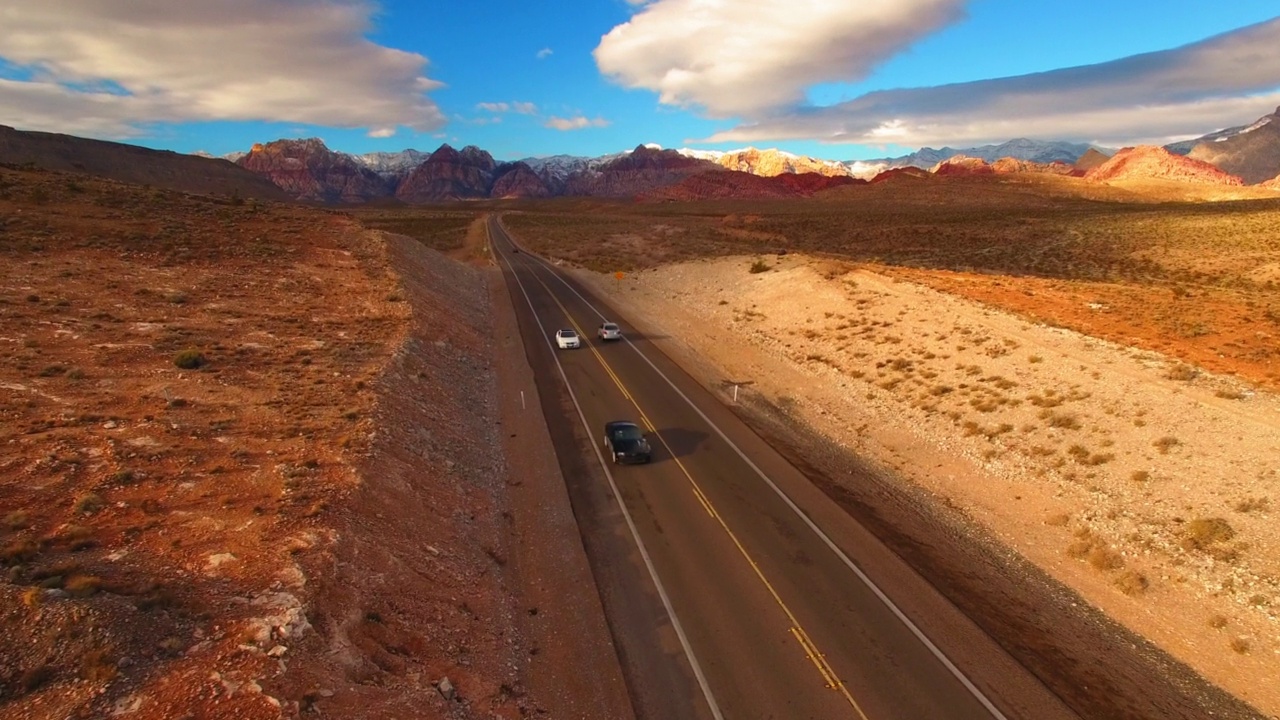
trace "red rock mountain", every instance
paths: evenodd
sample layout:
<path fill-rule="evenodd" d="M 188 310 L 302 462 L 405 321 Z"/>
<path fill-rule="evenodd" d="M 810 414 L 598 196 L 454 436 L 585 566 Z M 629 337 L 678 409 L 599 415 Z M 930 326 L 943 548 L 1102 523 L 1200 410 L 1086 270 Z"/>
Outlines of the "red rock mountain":
<path fill-rule="evenodd" d="M 500 164 L 495 171 L 495 177 L 488 197 L 503 199 L 522 198 L 543 198 L 552 196 L 554 192 L 545 180 L 524 162 Z"/>
<path fill-rule="evenodd" d="M 742 150 L 727 152 L 717 158 L 715 162 L 725 168 L 749 173 L 760 176 L 771 177 L 787 174 L 816 174 L 830 176 L 848 176 L 848 170 L 839 163 L 807 157 L 798 156 L 772 149 L 762 150 L 748 148 Z"/>
<path fill-rule="evenodd" d="M 674 185 L 691 176 L 705 171 L 729 172 L 714 162 L 687 157 L 674 150 L 664 150 L 641 145 L 627 155 L 614 159 L 595 170 L 590 170 L 573 175 L 566 182 L 564 194 L 580 196 L 609 197 L 629 197 L 642 195 L 662 187 Z"/>
<path fill-rule="evenodd" d="M 433 153 L 401 182 L 395 194 L 398 199 L 408 203 L 421 203 L 454 200 L 487 198 L 492 186 L 497 165 L 489 153 L 474 146 L 468 146 L 459 151 L 446 144 Z"/>
<path fill-rule="evenodd" d="M 983 159 L 957 155 L 935 165 L 929 172 L 939 176 L 951 176 L 960 175 L 964 176 L 981 175 L 991 175 L 995 173 L 994 168 Z"/>
<path fill-rule="evenodd" d="M 1209 163 L 1228 173 L 1240 176 L 1246 184 L 1262 183 L 1280 174 L 1280 107 L 1276 112 L 1260 119 L 1247 129 L 1229 137 L 1211 142 L 1200 142 L 1189 152 L 1188 157 Z"/>
<path fill-rule="evenodd" d="M 1108 156 L 1094 148 L 1090 148 L 1075 162 L 1074 166 L 1077 172 L 1075 174 L 1083 176 L 1095 168 L 1103 164 L 1109 160 Z"/>
<path fill-rule="evenodd" d="M 873 184 L 927 181 L 933 176 L 926 170 L 912 166 L 895 168 L 879 173 L 868 182 Z"/>
<path fill-rule="evenodd" d="M 298 140 L 279 140 L 264 144 L 255 144 L 249 153 L 236 161 L 238 165 L 267 178 L 292 196 L 301 200 L 326 203 L 359 203 L 390 196 L 393 192 L 387 181 L 345 154 L 332 151 L 318 138 Z"/>
<path fill-rule="evenodd" d="M 990 164 L 994 171 L 999 174 L 1036 173 L 1070 176 L 1083 176 L 1084 172 L 1079 170 L 1072 165 L 1061 161 L 1054 161 L 1047 163 L 1041 163 L 1008 157 L 1003 157 Z"/>
<path fill-rule="evenodd" d="M 1106 162 L 1087 173 L 1086 179 L 1097 182 L 1109 182 L 1119 180 L 1142 180 L 1147 179 L 1170 180 L 1187 183 L 1232 186 L 1244 185 L 1242 179 L 1230 174 L 1206 162 L 1174 154 L 1161 147 L 1151 146 L 1138 146 L 1120 150 Z"/>
<path fill-rule="evenodd" d="M 830 177 L 815 173 L 793 174 L 788 173 L 765 177 L 745 172 L 731 171 L 706 171 L 689 176 L 675 184 L 657 188 L 641 194 L 640 199 L 685 201 L 715 199 L 761 199 L 806 197 L 830 188 L 867 182 L 846 176 Z"/>

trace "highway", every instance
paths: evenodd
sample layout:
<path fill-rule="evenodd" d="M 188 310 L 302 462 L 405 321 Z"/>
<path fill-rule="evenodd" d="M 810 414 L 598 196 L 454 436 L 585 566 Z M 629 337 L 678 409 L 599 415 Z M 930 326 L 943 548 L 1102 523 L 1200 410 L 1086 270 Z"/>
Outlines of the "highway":
<path fill-rule="evenodd" d="M 490 224 L 491 247 L 507 281 L 549 424 L 638 718 L 738 718 L 888 720 L 1026 718 L 1049 720 L 1077 717 L 1048 690 L 729 411 L 606 304 L 540 258 L 518 251 L 495 218 Z M 603 453 L 601 437 L 605 421 L 630 419 L 647 428 L 655 456 L 648 465 L 616 466 Z M 551 337 L 557 328 L 576 328 L 586 342 L 580 350 L 555 350 Z M 624 340 L 603 344 L 594 329 L 607 318 L 623 325 Z"/>

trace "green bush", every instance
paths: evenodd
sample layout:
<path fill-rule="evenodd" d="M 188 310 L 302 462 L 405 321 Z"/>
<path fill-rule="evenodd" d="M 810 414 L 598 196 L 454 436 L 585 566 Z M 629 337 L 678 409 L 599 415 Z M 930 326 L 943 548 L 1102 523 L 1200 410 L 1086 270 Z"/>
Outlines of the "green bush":
<path fill-rule="evenodd" d="M 771 269 L 771 266 L 762 260 L 755 260 L 749 268 L 749 272 L 753 274 L 763 273 Z"/>

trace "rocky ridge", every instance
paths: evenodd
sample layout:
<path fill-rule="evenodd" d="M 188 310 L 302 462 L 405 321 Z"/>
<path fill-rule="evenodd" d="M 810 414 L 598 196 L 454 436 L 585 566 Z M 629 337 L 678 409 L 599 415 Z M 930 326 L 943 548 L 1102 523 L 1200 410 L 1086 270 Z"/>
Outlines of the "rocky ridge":
<path fill-rule="evenodd" d="M 346 154 L 333 152 L 318 138 L 300 140 L 279 140 L 264 144 L 255 144 L 249 153 L 237 161 L 238 165 L 267 178 L 297 199 L 325 203 L 360 203 L 390 195 L 390 187 L 387 181 Z"/>
<path fill-rule="evenodd" d="M 1206 162 L 1187 157 L 1176 155 L 1161 147 L 1151 146 L 1139 146 L 1120 150 L 1110 159 L 1087 173 L 1084 179 L 1095 182 L 1109 182 L 1129 180 L 1172 180 L 1185 183 L 1230 186 L 1243 186 L 1245 181 Z"/>
<path fill-rule="evenodd" d="M 1199 142 L 1188 152 L 1188 157 L 1209 163 L 1229 173 L 1239 176 L 1247 184 L 1260 184 L 1280 174 L 1280 107 L 1276 112 L 1262 118 L 1252 125 L 1227 137 Z"/>

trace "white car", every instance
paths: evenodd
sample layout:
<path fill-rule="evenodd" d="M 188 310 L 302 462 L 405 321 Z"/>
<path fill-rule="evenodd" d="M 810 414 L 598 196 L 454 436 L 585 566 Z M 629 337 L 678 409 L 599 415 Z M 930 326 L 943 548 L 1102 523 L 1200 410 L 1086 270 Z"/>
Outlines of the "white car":
<path fill-rule="evenodd" d="M 620 340 L 622 337 L 621 329 L 616 323 L 610 322 L 604 322 L 597 330 L 597 334 L 600 339 L 605 341 L 614 340 Z"/>
<path fill-rule="evenodd" d="M 581 339 L 575 330 L 569 329 L 561 329 L 556 331 L 555 336 L 555 340 L 558 348 L 563 349 L 575 349 L 581 347 Z"/>

